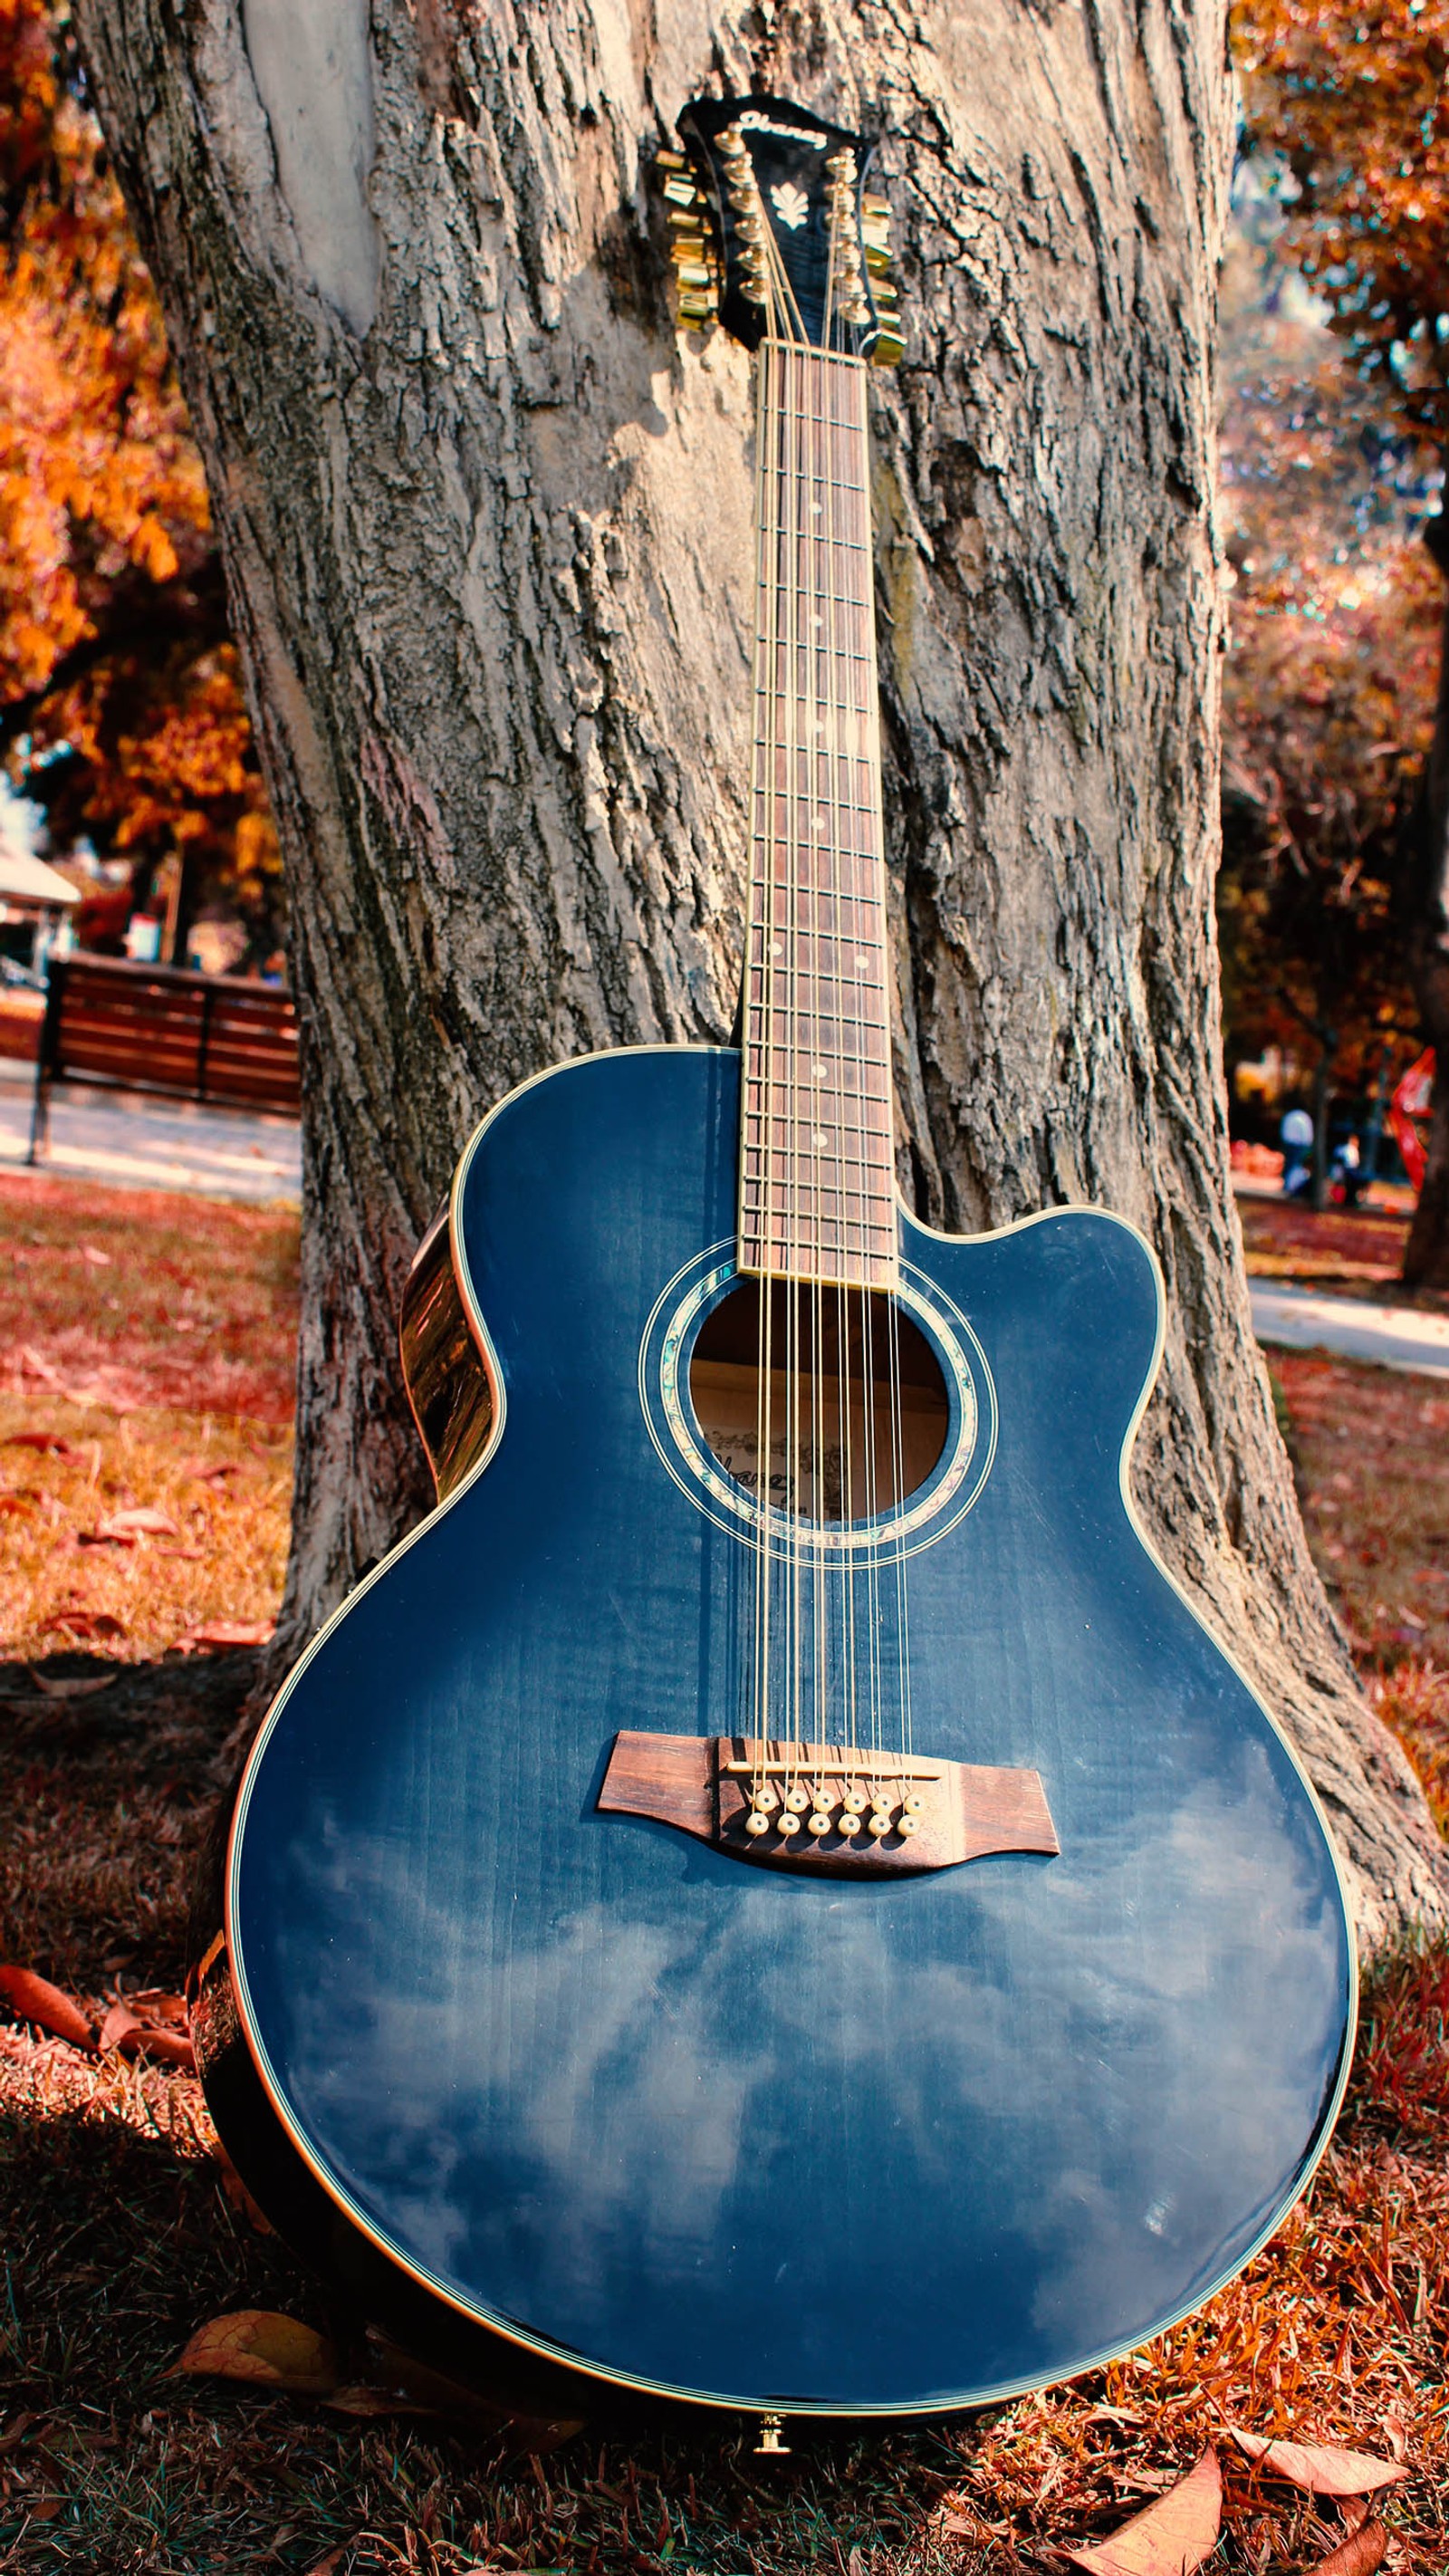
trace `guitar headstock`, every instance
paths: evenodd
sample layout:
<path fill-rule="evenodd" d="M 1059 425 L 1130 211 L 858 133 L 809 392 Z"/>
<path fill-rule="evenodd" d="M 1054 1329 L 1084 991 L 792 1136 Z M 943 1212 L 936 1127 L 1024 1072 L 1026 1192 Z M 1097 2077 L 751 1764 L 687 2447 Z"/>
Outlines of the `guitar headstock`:
<path fill-rule="evenodd" d="M 698 329 L 717 321 L 749 347 L 769 335 L 894 365 L 902 353 L 894 287 L 889 280 L 889 206 L 862 193 L 876 141 L 833 125 L 791 102 L 760 93 L 745 98 L 697 100 L 677 120 L 685 151 L 657 156 L 672 230 L 681 322 Z"/>

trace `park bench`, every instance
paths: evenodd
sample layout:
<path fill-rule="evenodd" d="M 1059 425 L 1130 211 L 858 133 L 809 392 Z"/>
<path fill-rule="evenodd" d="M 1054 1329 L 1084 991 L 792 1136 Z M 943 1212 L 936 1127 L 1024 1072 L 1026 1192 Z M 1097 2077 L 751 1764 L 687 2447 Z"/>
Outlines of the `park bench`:
<path fill-rule="evenodd" d="M 34 1163 L 47 1146 L 49 1093 L 59 1081 L 150 1093 L 216 1106 L 292 1115 L 299 1109 L 296 1013 L 288 997 L 275 988 L 245 981 L 82 954 L 52 960 L 36 1073 L 29 1160 Z"/>

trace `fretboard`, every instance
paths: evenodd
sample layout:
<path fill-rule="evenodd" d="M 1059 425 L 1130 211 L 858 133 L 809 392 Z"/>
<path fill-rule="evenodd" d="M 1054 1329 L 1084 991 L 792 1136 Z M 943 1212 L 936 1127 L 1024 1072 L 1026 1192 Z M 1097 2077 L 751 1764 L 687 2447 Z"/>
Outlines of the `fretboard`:
<path fill-rule="evenodd" d="M 751 879 L 746 973 L 739 1246 L 740 1267 L 752 1272 L 890 1288 L 897 1279 L 889 998 L 867 459 L 866 367 L 859 361 L 769 339 L 760 348 Z"/>

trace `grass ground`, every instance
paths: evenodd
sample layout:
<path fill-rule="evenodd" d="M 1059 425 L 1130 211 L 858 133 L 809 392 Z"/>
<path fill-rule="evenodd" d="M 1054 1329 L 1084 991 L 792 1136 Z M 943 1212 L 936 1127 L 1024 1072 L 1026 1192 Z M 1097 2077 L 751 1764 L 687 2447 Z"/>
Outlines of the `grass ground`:
<path fill-rule="evenodd" d="M 1273 2576 L 1316 2564 L 1345 2534 L 1335 2509 L 1252 2472 L 1222 2428 L 1342 2442 L 1410 2465 L 1383 2505 L 1391 2568 L 1449 2568 L 1449 2049 L 1449 1955 L 1409 1949 L 1371 1982 L 1351 2103 L 1312 2193 L 1242 2278 L 1173 2336 L 1089 2379 L 959 2423 L 845 2439 L 794 2432 L 791 2458 L 767 2468 L 736 2432 L 692 2424 L 626 2440 L 596 2426 L 544 2456 L 520 2455 L 487 2429 L 434 2413 L 349 2415 L 326 2403 L 169 2375 L 182 2344 L 208 2318 L 246 2307 L 285 2311 L 338 2340 L 343 2378 L 380 2388 L 389 2375 L 356 2326 L 230 2197 L 195 2081 L 183 2068 L 87 2052 L 12 2021 L 0 2028 L 0 2568 L 163 2576 L 274 2568 L 309 2576 L 557 2569 L 571 2576 L 796 2576 L 930 2576 L 1046 2566 L 1148 2502 L 1216 2436 L 1227 2473 L 1227 2536 L 1215 2566 Z M 291 1217 L 28 1180 L 0 1181 L 0 1223 L 24 1259 L 0 1273 L 0 1348 L 11 1356 L 0 1426 L 7 1662 L 0 1664 L 0 1957 L 36 1968 L 101 2012 L 116 1994 L 180 1983 L 189 1860 L 219 1790 L 218 1752 L 257 1673 L 256 1647 L 197 1644 L 224 1621 L 262 1630 L 275 1608 L 284 1548 L 295 1227 Z M 1443 1799 L 1448 1765 L 1449 1585 L 1441 1582 L 1449 1389 L 1348 1364 L 1293 1354 L 1280 1370 L 1310 1535 L 1371 1685 Z M 125 1513 L 157 1513 L 175 1528 L 104 1537 Z"/>

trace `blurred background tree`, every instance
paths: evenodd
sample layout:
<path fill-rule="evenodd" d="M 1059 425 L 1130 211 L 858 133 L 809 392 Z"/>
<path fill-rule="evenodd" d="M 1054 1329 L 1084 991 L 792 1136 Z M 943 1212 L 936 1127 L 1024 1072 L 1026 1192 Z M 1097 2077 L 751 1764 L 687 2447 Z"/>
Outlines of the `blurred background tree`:
<path fill-rule="evenodd" d="M 264 961 L 280 942 L 281 866 L 242 694 L 202 475 L 157 304 L 90 108 L 67 9 L 53 0 L 0 0 L 0 746 L 11 785 L 44 814 L 55 858 L 86 842 L 129 872 L 82 908 L 88 944 L 116 944 L 134 907 L 168 911 L 178 958 L 198 914 L 225 908 L 246 932 L 247 954 Z"/>
<path fill-rule="evenodd" d="M 1258 565 L 1244 436 L 1233 434 L 1235 479 L 1247 503 L 1239 553 L 1267 585 L 1246 597 L 1231 691 L 1239 787 L 1265 787 L 1260 877 L 1231 849 L 1224 916 L 1247 910 L 1249 949 L 1256 930 L 1251 895 L 1270 918 L 1275 887 L 1295 871 L 1305 936 L 1316 913 L 1325 961 L 1314 1016 L 1327 1028 L 1356 1008 L 1351 982 L 1398 924 L 1419 1021 L 1438 1058 L 1427 1172 L 1405 1260 L 1405 1278 L 1449 1286 L 1449 683 L 1443 583 L 1377 532 L 1373 508 L 1363 512 L 1356 558 L 1314 553 L 1314 463 L 1336 447 L 1348 473 L 1355 453 L 1373 467 L 1378 503 L 1401 496 L 1400 539 L 1420 528 L 1437 573 L 1449 572 L 1449 522 L 1424 510 L 1431 461 L 1440 480 L 1449 428 L 1449 0 L 1382 0 L 1367 14 L 1285 0 L 1236 0 L 1234 34 L 1248 136 L 1257 154 L 1277 158 L 1282 226 L 1275 249 L 1321 296 L 1344 359 L 1304 380 L 1285 424 L 1305 455 L 1298 572 L 1274 599 L 1271 542 Z M 1303 890 L 1317 873 L 1317 906 Z"/>

